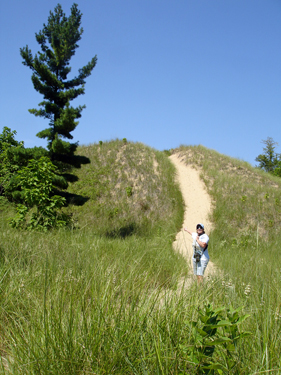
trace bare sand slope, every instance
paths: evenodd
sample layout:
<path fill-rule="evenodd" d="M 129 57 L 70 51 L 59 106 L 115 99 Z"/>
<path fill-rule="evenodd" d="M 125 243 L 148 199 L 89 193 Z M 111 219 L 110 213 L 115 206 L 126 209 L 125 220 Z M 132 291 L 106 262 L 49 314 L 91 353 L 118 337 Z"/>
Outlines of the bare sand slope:
<path fill-rule="evenodd" d="M 211 227 L 211 223 L 209 219 L 209 215 L 211 211 L 211 199 L 207 192 L 204 184 L 199 176 L 199 172 L 184 163 L 184 159 L 178 153 L 170 156 L 170 158 L 177 170 L 177 176 L 185 204 L 184 222 L 183 223 L 182 230 L 177 234 L 176 239 L 173 245 L 175 250 L 179 251 L 187 260 L 191 267 L 191 272 L 193 272 L 192 263 L 192 257 L 193 253 L 192 246 L 192 238 L 187 232 L 183 231 L 184 227 L 195 233 L 196 229 L 196 224 L 203 223 L 205 228 L 205 232 L 209 234 Z M 213 263 L 210 260 L 204 276 L 212 275 L 216 270 Z"/>

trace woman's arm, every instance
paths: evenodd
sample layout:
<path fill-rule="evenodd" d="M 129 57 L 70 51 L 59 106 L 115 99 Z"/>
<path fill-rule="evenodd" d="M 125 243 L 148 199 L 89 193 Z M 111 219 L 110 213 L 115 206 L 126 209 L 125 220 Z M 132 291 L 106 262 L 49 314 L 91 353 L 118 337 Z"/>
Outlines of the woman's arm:
<path fill-rule="evenodd" d="M 186 228 L 184 228 L 184 231 L 188 232 L 191 236 L 192 234 L 193 233 Z"/>
<path fill-rule="evenodd" d="M 204 242 L 199 240 L 199 236 L 197 236 L 196 240 L 197 242 L 200 246 L 201 247 L 205 249 L 207 245 L 208 244 Z"/>

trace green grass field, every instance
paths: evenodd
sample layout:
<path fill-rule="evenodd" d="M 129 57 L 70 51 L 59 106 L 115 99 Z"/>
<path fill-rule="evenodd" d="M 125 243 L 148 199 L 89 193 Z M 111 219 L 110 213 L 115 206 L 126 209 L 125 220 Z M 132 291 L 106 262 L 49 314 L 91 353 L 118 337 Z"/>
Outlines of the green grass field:
<path fill-rule="evenodd" d="M 175 183 L 175 169 L 164 152 L 159 152 L 141 144 L 116 140 L 82 147 L 77 152 L 90 158 L 91 163 L 76 171 L 79 181 L 70 185 L 69 192 L 76 195 L 79 205 L 70 205 L 66 210 L 74 215 L 75 228 L 53 231 L 46 233 L 18 231 L 9 227 L 8 218 L 13 215 L 14 207 L 3 199 L 0 200 L 0 229 L 1 233 L 0 254 L 0 352 L 1 356 L 0 373 L 5 374 L 250 374 L 279 374 L 281 343 L 280 257 L 279 253 L 280 231 L 281 180 L 264 173 L 239 160 L 229 158 L 202 147 L 182 147 L 172 152 L 181 152 L 186 162 L 199 169 L 214 203 L 212 218 L 214 229 L 210 236 L 210 256 L 222 271 L 214 278 L 206 280 L 203 289 L 194 284 L 188 288 L 179 288 L 179 282 L 188 272 L 186 261 L 172 249 L 172 243 L 183 221 L 183 201 L 178 187 Z M 241 307 L 239 315 L 249 314 L 249 318 L 239 324 L 239 331 L 249 331 L 252 335 L 238 339 L 230 354 L 224 346 L 218 346 L 213 355 L 214 368 L 208 371 L 197 363 L 202 344 L 194 332 L 194 326 L 208 302 L 215 308 Z M 196 358 L 190 355 L 191 349 L 197 353 Z"/>

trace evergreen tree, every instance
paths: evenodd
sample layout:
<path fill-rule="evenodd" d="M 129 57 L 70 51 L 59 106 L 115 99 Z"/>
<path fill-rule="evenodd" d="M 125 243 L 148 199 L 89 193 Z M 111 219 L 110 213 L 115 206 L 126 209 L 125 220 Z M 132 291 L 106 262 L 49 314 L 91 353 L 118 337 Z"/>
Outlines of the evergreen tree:
<path fill-rule="evenodd" d="M 258 167 L 266 171 L 274 174 L 276 168 L 280 168 L 280 154 L 274 152 L 276 147 L 274 146 L 278 145 L 278 143 L 274 141 L 272 137 L 269 137 L 261 142 L 266 145 L 263 149 L 264 153 L 257 156 L 255 160 L 259 163 Z"/>
<path fill-rule="evenodd" d="M 49 120 L 49 127 L 39 132 L 37 136 L 48 140 L 47 147 L 49 151 L 51 160 L 64 172 L 71 166 L 80 167 L 82 163 L 89 162 L 87 158 L 80 157 L 74 154 L 78 144 L 65 141 L 62 138 L 73 139 L 71 132 L 75 129 L 78 124 L 77 119 L 81 117 L 81 113 L 85 106 L 79 106 L 75 108 L 69 105 L 71 101 L 84 93 L 85 80 L 91 73 L 96 64 L 97 58 L 96 56 L 86 65 L 80 69 L 78 75 L 72 79 L 66 79 L 71 70 L 69 65 L 71 57 L 74 55 L 83 31 L 80 27 L 82 14 L 78 9 L 77 4 L 73 4 L 71 8 L 71 15 L 67 18 L 60 4 L 55 7 L 54 12 L 50 12 L 47 25 L 43 24 L 43 29 L 34 35 L 42 50 L 33 56 L 28 46 L 20 49 L 20 53 L 23 59 L 23 64 L 29 67 L 33 71 L 32 80 L 34 87 L 39 93 L 43 95 L 44 99 L 39 105 L 41 109 L 31 109 L 28 111 L 36 116 L 44 117 Z"/>

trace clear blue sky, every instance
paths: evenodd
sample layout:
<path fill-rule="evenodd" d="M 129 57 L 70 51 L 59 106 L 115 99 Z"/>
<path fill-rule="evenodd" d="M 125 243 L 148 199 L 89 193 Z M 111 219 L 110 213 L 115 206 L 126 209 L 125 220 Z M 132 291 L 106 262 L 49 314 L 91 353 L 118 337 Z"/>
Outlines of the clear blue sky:
<path fill-rule="evenodd" d="M 281 148 L 281 0 L 99 0 L 79 0 L 77 5 L 83 14 L 82 21 L 84 33 L 72 61 L 72 76 L 96 54 L 99 62 L 87 80 L 85 94 L 71 104 L 87 104 L 77 128 L 73 133 L 75 141 L 84 144 L 124 137 L 132 141 L 139 141 L 160 150 L 174 148 L 182 144 L 200 144 L 223 153 L 255 164 L 255 157 L 262 152 L 261 140 L 270 136 L 280 144 L 277 153 Z M 46 142 L 36 137 L 36 133 L 49 126 L 48 121 L 34 116 L 28 112 L 28 108 L 36 108 L 43 97 L 34 90 L 31 80 L 31 70 L 22 64 L 19 48 L 28 45 L 34 54 L 40 49 L 34 37 L 47 21 L 49 11 L 54 9 L 58 2 L 51 0 L 11 0 L 2 3 L 0 17 L 0 38 L 1 130 L 5 125 L 17 131 L 17 139 L 25 141 L 25 147 L 46 146 Z M 61 0 L 64 12 L 68 15 L 73 1 Z"/>

